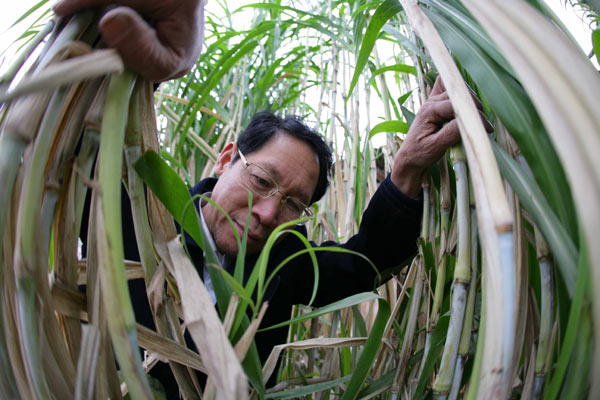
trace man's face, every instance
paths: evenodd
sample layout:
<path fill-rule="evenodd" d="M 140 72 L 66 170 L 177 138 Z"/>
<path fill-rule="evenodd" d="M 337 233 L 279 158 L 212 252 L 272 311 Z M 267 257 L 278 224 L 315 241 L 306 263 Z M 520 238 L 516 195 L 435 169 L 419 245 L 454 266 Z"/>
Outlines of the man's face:
<path fill-rule="evenodd" d="M 285 133 L 278 133 L 258 150 L 245 155 L 248 162 L 261 166 L 273 177 L 284 195 L 293 197 L 308 205 L 318 182 L 319 168 L 317 156 L 306 143 Z M 213 190 L 211 198 L 230 215 L 241 239 L 248 214 L 248 191 L 241 183 L 241 172 L 244 168 L 243 162 L 239 159 L 232 163 L 233 157 L 238 154 L 236 144 L 229 143 L 219 156 L 216 166 L 216 172 L 219 178 Z M 248 231 L 247 250 L 249 254 L 258 252 L 263 248 L 270 233 L 279 225 L 288 221 L 281 218 L 280 205 L 281 197 L 278 193 L 265 199 L 253 194 L 253 203 Z M 222 254 L 237 255 L 238 248 L 234 234 L 225 216 L 209 203 L 203 206 L 203 213 L 208 227 L 215 241 L 217 248 Z"/>

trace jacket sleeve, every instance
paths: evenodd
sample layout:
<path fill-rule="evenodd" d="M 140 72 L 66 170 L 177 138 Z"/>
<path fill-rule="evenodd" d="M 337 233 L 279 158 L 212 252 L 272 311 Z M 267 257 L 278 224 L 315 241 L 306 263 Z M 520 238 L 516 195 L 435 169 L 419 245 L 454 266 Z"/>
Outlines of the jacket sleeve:
<path fill-rule="evenodd" d="M 388 175 L 375 193 L 363 215 L 359 231 L 345 243 L 325 242 L 315 248 L 333 246 L 360 253 L 367 257 L 374 265 L 358 256 L 346 253 L 326 251 L 317 251 L 316 254 L 319 265 L 319 283 L 316 298 L 312 305 L 321 306 L 357 293 L 372 290 L 391 276 L 378 276 L 380 272 L 404 265 L 416 251 L 422 210 L 422 199 L 413 199 L 400 192 L 391 181 Z M 297 280 L 306 283 L 298 286 L 298 302 L 306 304 L 313 290 L 314 279 L 309 279 L 313 274 L 310 262 L 295 270 L 303 272 L 305 278 Z"/>

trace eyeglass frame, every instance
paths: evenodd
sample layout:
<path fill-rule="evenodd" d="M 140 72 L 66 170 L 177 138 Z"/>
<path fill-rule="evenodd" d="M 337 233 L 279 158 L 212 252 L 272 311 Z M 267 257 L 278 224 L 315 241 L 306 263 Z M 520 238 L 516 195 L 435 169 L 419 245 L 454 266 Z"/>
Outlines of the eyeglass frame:
<path fill-rule="evenodd" d="M 288 199 L 297 202 L 303 208 L 297 218 L 307 217 L 311 217 L 313 213 L 309 205 L 307 205 L 293 196 L 287 196 L 281 191 L 277 182 L 267 170 L 258 164 L 250 162 L 248 162 L 246 158 L 239 148 L 237 150 L 239 156 L 242 161 L 245 171 L 251 164 L 263 171 L 267 177 L 271 180 L 275 187 L 267 196 L 264 196 L 252 189 L 245 184 L 242 185 L 253 193 L 262 198 L 268 198 L 273 196 L 278 193 L 279 193 L 281 197 L 280 204 L 280 209 L 285 206 Z"/>

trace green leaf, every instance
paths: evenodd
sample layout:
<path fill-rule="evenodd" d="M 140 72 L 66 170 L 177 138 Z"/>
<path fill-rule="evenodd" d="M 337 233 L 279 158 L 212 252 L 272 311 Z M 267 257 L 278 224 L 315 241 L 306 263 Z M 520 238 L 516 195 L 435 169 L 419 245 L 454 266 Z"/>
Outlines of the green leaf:
<path fill-rule="evenodd" d="M 412 121 L 413 122 L 416 115 L 416 114 L 404 106 L 402 105 L 401 107 L 402 113 L 404 117 L 407 121 L 409 125 L 412 125 Z"/>
<path fill-rule="evenodd" d="M 560 354 L 552 375 L 544 392 L 544 400 L 553 400 L 557 398 L 563 383 L 564 377 L 576 343 L 579 338 L 579 328 L 585 301 L 586 290 L 589 284 L 590 275 L 588 255 L 584 243 L 581 248 L 577 280 L 575 292 L 572 301 L 568 320 L 566 333 L 560 349 Z"/>
<path fill-rule="evenodd" d="M 402 121 L 385 121 L 380 123 L 373 127 L 369 133 L 369 140 L 378 133 L 387 132 L 403 133 L 407 133 L 409 128 L 408 124 Z"/>
<path fill-rule="evenodd" d="M 436 0 L 426 0 L 426 3 L 430 4 L 436 11 L 443 15 L 446 20 L 452 22 L 457 26 L 479 47 L 497 63 L 505 68 L 514 79 L 516 76 L 502 55 L 486 33 L 473 19 L 462 6 L 455 5 L 455 8 L 448 2 Z"/>
<path fill-rule="evenodd" d="M 11 25 L 11 29 L 13 27 L 25 19 L 45 4 L 48 3 L 48 0 L 41 0 L 36 4 L 28 10 Z"/>
<path fill-rule="evenodd" d="M 137 172 L 147 185 L 165 206 L 184 230 L 189 233 L 196 243 L 203 249 L 203 243 L 201 238 L 200 227 L 195 207 L 191 206 L 192 200 L 188 189 L 175 171 L 155 152 L 150 150 L 143 154 L 140 158 L 134 165 Z M 184 213 L 183 212 L 187 207 L 188 211 Z"/>
<path fill-rule="evenodd" d="M 396 374 L 396 370 L 392 369 L 379 378 L 373 381 L 362 391 L 357 395 L 358 399 L 368 398 L 372 398 L 372 395 L 388 387 L 392 382 Z"/>
<path fill-rule="evenodd" d="M 352 306 L 352 310 L 354 318 L 354 324 L 359 336 L 363 336 L 361 337 L 367 336 L 367 330 L 365 322 L 363 317 L 358 306 L 354 305 L 356 306 Z"/>
<path fill-rule="evenodd" d="M 293 324 L 317 317 L 326 314 L 359 304 L 363 302 L 380 299 L 378 295 L 372 292 L 364 292 L 346 298 L 317 309 L 311 312 L 278 324 L 257 330 L 261 332 Z"/>
<path fill-rule="evenodd" d="M 265 397 L 267 399 L 295 399 L 302 398 L 305 396 L 333 388 L 346 382 L 351 378 L 351 374 L 343 377 L 329 381 L 310 385 L 302 386 L 298 388 L 267 394 Z"/>
<path fill-rule="evenodd" d="M 425 270 L 428 271 L 434 271 L 434 273 L 436 269 L 435 264 L 435 257 L 433 251 L 433 247 L 432 243 L 428 241 L 424 241 L 421 239 L 418 240 L 422 242 L 423 259 L 424 261 Z"/>
<path fill-rule="evenodd" d="M 354 73 L 348 93 L 347 98 L 349 99 L 358 81 L 359 77 L 367 63 L 371 52 L 374 46 L 380 31 L 387 21 L 401 11 L 402 7 L 398 1 L 399 0 L 386 0 L 379 6 L 372 17 L 361 45 Z"/>
<path fill-rule="evenodd" d="M 403 95 L 399 98 L 398 99 L 398 103 L 401 105 L 405 104 L 404 103 L 410 96 L 413 92 L 413 90 L 410 90 L 410 91 Z"/>
<path fill-rule="evenodd" d="M 255 37 L 264 35 L 276 26 L 276 21 L 267 21 L 248 33 L 241 42 L 225 53 L 220 57 L 216 63 L 210 63 L 212 68 L 210 73 L 206 80 L 194 94 L 190 103 L 186 105 L 184 115 L 175 129 L 175 133 L 180 132 L 182 138 L 177 142 L 176 153 L 180 153 L 188 130 L 196 120 L 197 113 L 204 104 L 214 88 L 218 85 L 222 77 L 227 74 L 234 65 L 243 57 L 256 48 L 259 44 Z"/>
<path fill-rule="evenodd" d="M 342 27 L 333 23 L 334 22 L 322 15 L 312 13 L 288 6 L 283 6 L 279 4 L 261 3 L 255 3 L 253 4 L 248 4 L 241 7 L 233 12 L 236 13 L 241 11 L 246 8 L 266 9 L 277 10 L 282 10 L 291 11 L 301 16 L 310 16 L 316 20 L 320 22 L 330 29 L 333 27 L 342 32 L 343 28 Z"/>
<path fill-rule="evenodd" d="M 417 75 L 417 71 L 415 66 L 408 65 L 404 64 L 397 64 L 397 65 L 381 67 L 374 71 L 373 71 L 372 75 L 373 77 L 390 71 L 401 72 L 411 74 L 416 76 Z"/>
<path fill-rule="evenodd" d="M 376 319 L 372 327 L 371 332 L 364 346 L 360 357 L 346 390 L 340 400 L 353 399 L 356 397 L 364 382 L 376 356 L 380 345 L 387 321 L 390 315 L 390 307 L 388 302 L 381 298 L 378 298 L 378 311 Z"/>

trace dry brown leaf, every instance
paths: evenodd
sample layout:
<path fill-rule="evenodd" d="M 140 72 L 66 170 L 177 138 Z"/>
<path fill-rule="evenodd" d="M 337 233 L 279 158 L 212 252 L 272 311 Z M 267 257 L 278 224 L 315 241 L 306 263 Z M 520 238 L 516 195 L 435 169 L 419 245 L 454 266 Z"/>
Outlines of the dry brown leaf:
<path fill-rule="evenodd" d="M 214 382 L 217 388 L 219 399 L 243 399 L 248 397 L 248 386 L 246 376 L 226 334 L 208 292 L 177 237 L 168 243 L 168 251 L 174 265 L 174 274 L 181 296 L 185 323 L 207 368 L 208 375 Z"/>

